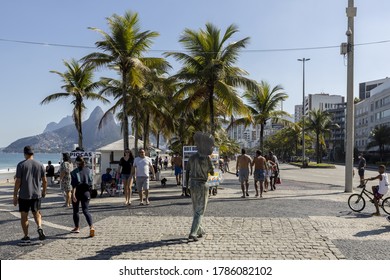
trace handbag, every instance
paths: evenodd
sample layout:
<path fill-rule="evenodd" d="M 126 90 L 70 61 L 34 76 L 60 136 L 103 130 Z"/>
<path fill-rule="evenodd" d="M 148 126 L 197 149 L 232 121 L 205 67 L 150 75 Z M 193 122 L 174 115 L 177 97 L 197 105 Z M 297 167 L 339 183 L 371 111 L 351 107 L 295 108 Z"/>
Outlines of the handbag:
<path fill-rule="evenodd" d="M 281 184 L 281 178 L 278 176 L 275 181 L 275 184 Z"/>

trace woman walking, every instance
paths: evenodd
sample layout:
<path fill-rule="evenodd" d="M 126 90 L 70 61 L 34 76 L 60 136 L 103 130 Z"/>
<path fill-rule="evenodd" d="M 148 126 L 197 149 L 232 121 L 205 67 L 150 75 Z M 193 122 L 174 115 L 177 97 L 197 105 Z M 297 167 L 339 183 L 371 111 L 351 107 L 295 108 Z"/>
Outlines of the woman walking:
<path fill-rule="evenodd" d="M 71 207 L 72 199 L 72 192 L 71 194 L 72 189 L 71 180 L 71 176 L 70 174 L 73 168 L 72 169 L 72 164 L 70 160 L 70 156 L 69 153 L 63 153 L 63 162 L 61 163 L 59 171 L 60 171 L 60 185 L 62 192 L 63 190 L 65 201 L 65 207 Z"/>
<path fill-rule="evenodd" d="M 73 215 L 73 219 L 75 227 L 71 232 L 74 233 L 79 233 L 80 229 L 79 222 L 80 224 L 79 211 L 80 201 L 81 203 L 82 211 L 90 228 L 90 232 L 89 236 L 92 237 L 95 235 L 95 231 L 92 220 L 92 216 L 89 212 L 90 192 L 89 190 L 92 184 L 92 175 L 90 170 L 85 164 L 84 160 L 79 155 L 76 159 L 77 168 L 71 172 L 72 197 Z"/>
<path fill-rule="evenodd" d="M 130 181 L 131 171 L 134 161 L 134 157 L 132 153 L 128 148 L 124 152 L 124 156 L 120 159 L 119 166 L 119 170 L 118 170 L 121 175 L 122 183 L 124 188 L 125 200 L 125 205 L 131 205 L 131 190 Z"/>

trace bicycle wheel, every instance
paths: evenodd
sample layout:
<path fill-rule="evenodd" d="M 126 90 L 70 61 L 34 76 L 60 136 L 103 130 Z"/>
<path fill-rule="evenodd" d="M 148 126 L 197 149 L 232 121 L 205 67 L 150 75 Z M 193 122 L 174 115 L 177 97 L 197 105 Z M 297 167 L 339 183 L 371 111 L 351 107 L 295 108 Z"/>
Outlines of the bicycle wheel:
<path fill-rule="evenodd" d="M 385 212 L 390 215 L 390 197 L 386 197 L 388 198 L 384 199 L 381 206 L 384 211 Z"/>
<path fill-rule="evenodd" d="M 348 204 L 349 208 L 353 211 L 358 212 L 362 211 L 365 207 L 365 201 L 363 197 L 359 194 L 353 194 L 349 197 L 348 202 Z"/>

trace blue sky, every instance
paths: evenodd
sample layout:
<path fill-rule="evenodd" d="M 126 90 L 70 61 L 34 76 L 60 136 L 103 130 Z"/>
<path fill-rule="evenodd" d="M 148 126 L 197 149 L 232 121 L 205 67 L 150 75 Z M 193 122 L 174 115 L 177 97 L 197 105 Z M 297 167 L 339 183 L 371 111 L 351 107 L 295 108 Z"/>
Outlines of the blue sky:
<path fill-rule="evenodd" d="M 59 122 L 63 117 L 71 114 L 72 107 L 67 99 L 41 106 L 40 101 L 49 94 L 60 91 L 61 79 L 49 70 L 65 71 L 62 60 L 79 59 L 95 49 L 46 46 L 5 41 L 11 40 L 93 47 L 95 42 L 101 39 L 98 33 L 91 31 L 87 27 L 97 27 L 107 31 L 106 18 L 115 13 L 122 16 L 127 9 L 139 13 L 142 30 L 152 30 L 160 33 L 153 46 L 150 55 L 160 57 L 163 50 L 183 50 L 178 41 L 181 32 L 186 28 L 196 29 L 204 28 L 206 22 L 210 22 L 224 30 L 229 25 L 233 23 L 237 25 L 240 31 L 235 35 L 235 41 L 250 36 L 250 43 L 246 51 L 241 54 L 238 65 L 249 72 L 251 79 L 268 81 L 272 85 L 281 84 L 289 96 L 282 108 L 290 113 L 294 113 L 294 106 L 302 102 L 302 63 L 296 60 L 303 57 L 312 59 L 306 63 L 306 93 L 325 93 L 345 95 L 346 89 L 346 59 L 339 54 L 339 45 L 346 40 L 347 18 L 344 10 L 348 4 L 347 0 L 201 0 L 194 1 L 176 0 L 136 0 L 132 1 L 106 0 L 69 0 L 65 1 L 43 0 L 30 1 L 26 0 L 11 1 L 3 0 L 0 12 L 0 92 L 2 100 L 2 110 L 0 110 L 0 147 L 4 147 L 19 138 L 40 134 L 49 122 Z M 355 0 L 358 15 L 355 19 L 355 44 L 359 44 L 390 40 L 390 0 Z M 390 43 L 355 46 L 355 96 L 358 96 L 358 83 L 383 78 L 389 76 L 390 54 Z M 99 104 L 104 110 L 109 107 L 86 100 L 87 109 L 85 117 Z M 335 48 L 280 51 L 265 51 L 269 50 L 326 47 L 335 45 Z M 170 59 L 175 72 L 179 65 Z M 107 74 L 103 72 L 96 75 L 96 79 Z"/>

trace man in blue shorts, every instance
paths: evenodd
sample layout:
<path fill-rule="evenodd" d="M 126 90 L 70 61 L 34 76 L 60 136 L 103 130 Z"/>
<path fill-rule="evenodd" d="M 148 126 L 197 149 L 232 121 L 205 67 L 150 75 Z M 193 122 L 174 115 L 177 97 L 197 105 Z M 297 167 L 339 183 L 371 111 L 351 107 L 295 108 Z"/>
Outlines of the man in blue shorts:
<path fill-rule="evenodd" d="M 172 159 L 172 165 L 174 166 L 174 170 L 177 184 L 179 186 L 181 185 L 182 169 L 182 157 L 178 154 L 180 153 L 176 153 L 174 157 Z"/>
<path fill-rule="evenodd" d="M 28 232 L 29 227 L 28 214 L 30 210 L 38 227 L 39 240 L 44 240 L 46 237 L 42 228 L 42 222 L 40 210 L 41 206 L 41 198 L 46 196 L 47 182 L 45 168 L 41 163 L 33 159 L 34 152 L 32 146 L 26 146 L 24 149 L 24 155 L 25 159 L 18 164 L 16 170 L 16 175 L 13 199 L 14 206 L 19 205 L 19 211 L 21 214 L 21 223 L 24 236 L 21 242 L 27 243 L 31 242 Z M 42 191 L 41 188 L 41 183 L 42 185 Z"/>
<path fill-rule="evenodd" d="M 261 150 L 257 150 L 256 152 L 256 156 L 253 160 L 251 165 L 254 166 L 254 182 L 256 193 L 255 197 L 259 197 L 259 188 L 257 182 L 259 182 L 260 188 L 260 197 L 262 197 L 264 180 L 265 180 L 265 175 L 268 171 L 266 163 L 266 159 L 262 156 Z"/>

